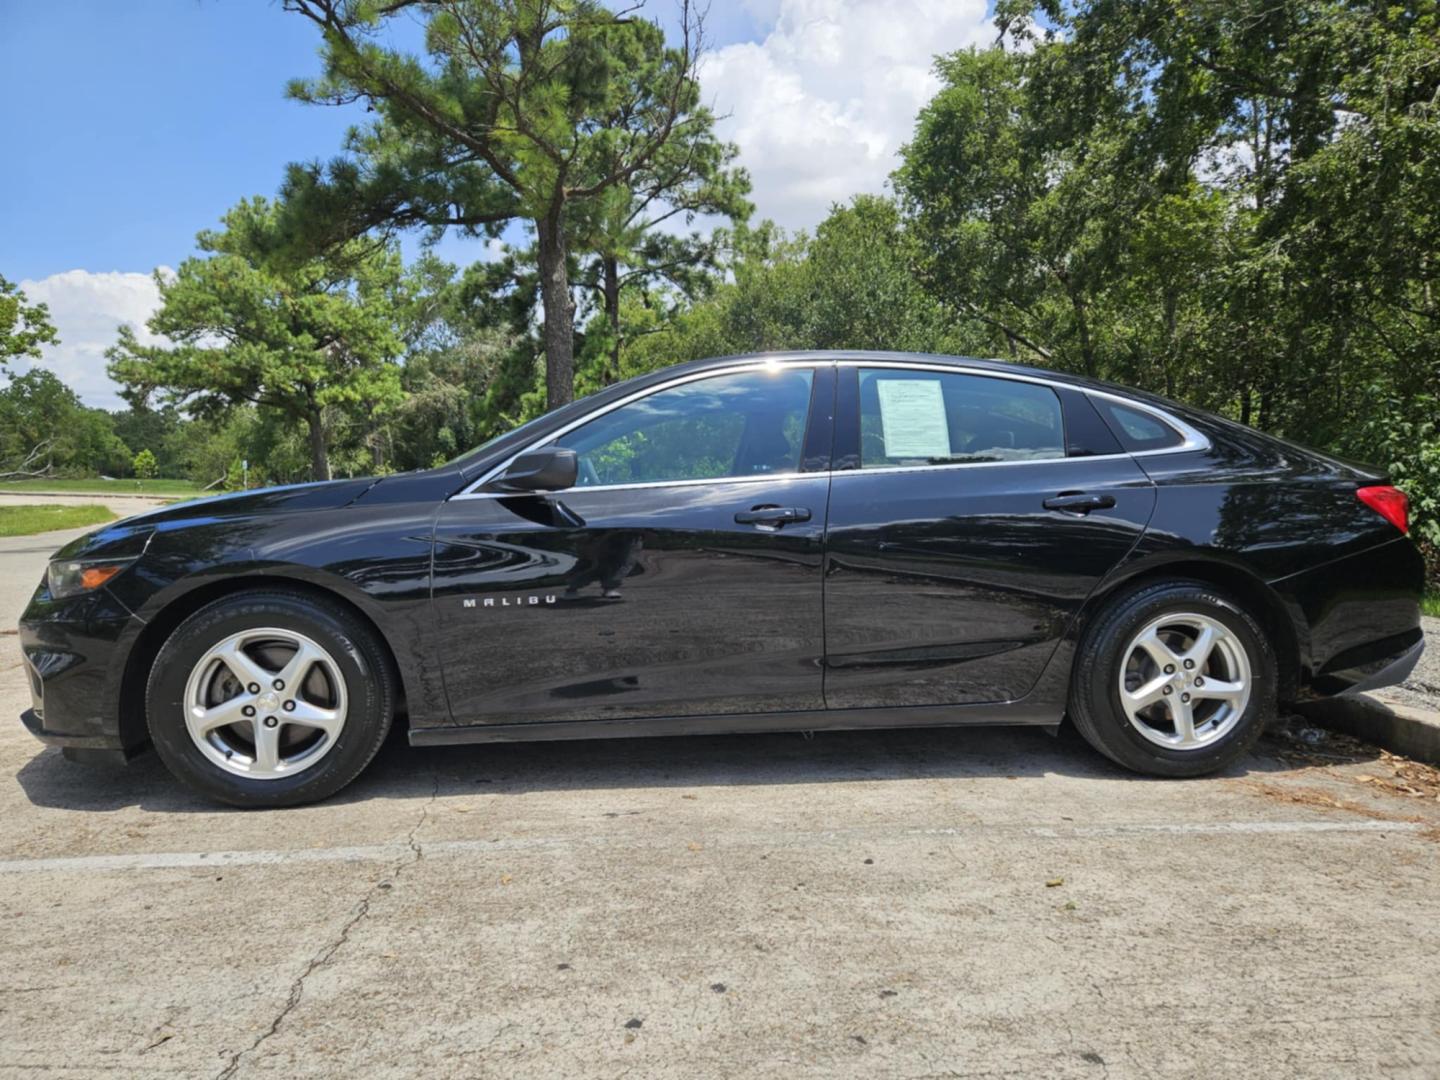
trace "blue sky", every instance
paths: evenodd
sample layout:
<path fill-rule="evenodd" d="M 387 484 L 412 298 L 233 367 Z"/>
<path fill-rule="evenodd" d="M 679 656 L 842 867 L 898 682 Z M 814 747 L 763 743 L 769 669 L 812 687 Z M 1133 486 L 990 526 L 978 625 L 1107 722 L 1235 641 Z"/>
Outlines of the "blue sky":
<path fill-rule="evenodd" d="M 287 80 L 317 72 L 317 34 L 307 21 L 283 11 L 278 0 L 4 0 L 0 26 L 0 126 L 6 147 L 0 173 L 0 273 L 51 305 L 63 342 L 44 359 L 93 404 L 114 406 L 114 390 L 103 373 L 103 353 L 120 321 L 142 326 L 158 296 L 148 276 L 156 267 L 173 267 L 193 252 L 193 237 L 243 196 L 275 193 L 287 162 L 332 156 L 361 110 L 300 105 L 284 97 Z M 835 201 L 882 188 L 918 109 L 933 91 L 932 56 L 986 38 L 985 0 L 713 0 L 702 86 L 754 177 L 757 212 L 792 228 L 814 226 Z M 440 254 L 459 263 L 485 256 L 481 242 L 445 241 Z M 674 0 L 651 0 L 646 9 L 663 22 L 673 22 Z"/>

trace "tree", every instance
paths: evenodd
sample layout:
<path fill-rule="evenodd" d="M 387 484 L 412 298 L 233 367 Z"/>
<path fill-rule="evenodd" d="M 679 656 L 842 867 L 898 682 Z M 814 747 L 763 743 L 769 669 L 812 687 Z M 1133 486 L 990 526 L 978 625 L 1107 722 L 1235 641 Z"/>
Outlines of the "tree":
<path fill-rule="evenodd" d="M 923 286 L 915 271 L 919 253 L 893 200 L 864 194 L 845 206 L 834 206 L 813 237 L 801 233 L 789 238 L 768 222 L 723 236 L 730 248 L 727 264 L 732 280 L 717 286 L 711 295 L 671 319 L 627 353 L 625 374 L 637 373 L 681 360 L 731 353 L 785 349 L 890 349 L 961 353 L 976 351 L 985 341 L 985 333 L 971 324 L 956 321 Z"/>
<path fill-rule="evenodd" d="M 4 370 L 9 361 L 23 357 L 40 358 L 42 344 L 58 344 L 59 340 L 56 330 L 49 320 L 48 308 L 44 303 L 30 305 L 24 292 L 0 275 L 0 370 Z"/>
<path fill-rule="evenodd" d="M 186 474 L 181 460 L 171 451 L 184 446 L 188 439 L 197 433 L 187 430 L 193 427 L 193 421 L 187 421 L 176 407 L 170 406 L 158 409 L 142 407 L 132 407 L 110 413 L 111 422 L 117 436 L 131 448 L 148 449 L 156 456 L 156 476 L 177 477 Z"/>
<path fill-rule="evenodd" d="M 323 77 L 292 84 L 291 94 L 302 101 L 334 104 L 364 101 L 379 117 L 369 128 L 351 132 L 347 155 L 327 165 L 291 166 L 286 187 L 297 229 L 312 244 L 340 243 L 370 230 L 416 227 L 493 236 L 510 220 L 524 221 L 535 231 L 549 407 L 571 401 L 574 381 L 574 301 L 568 272 L 578 223 L 603 217 L 594 204 L 617 198 L 616 189 L 643 192 L 658 185 L 662 195 L 687 183 L 665 165 L 671 144 L 711 153 L 713 117 L 700 106 L 695 66 L 702 43 L 701 26 L 687 0 L 681 0 L 679 46 L 669 47 L 659 26 L 628 13 L 617 14 L 596 0 L 396 0 L 383 4 L 354 0 L 284 0 L 287 9 L 311 21 L 323 33 Z M 388 19 L 424 13 L 427 63 L 380 43 L 379 34 Z"/>
<path fill-rule="evenodd" d="M 223 219 L 224 230 L 201 232 L 196 243 L 206 256 L 186 259 L 171 279 L 157 274 L 162 303 L 148 327 L 174 344 L 143 347 L 127 326 L 108 354 L 110 375 L 126 388 L 126 397 L 138 405 L 155 397 L 200 416 L 212 416 L 235 405 L 250 403 L 307 426 L 311 478 L 329 479 L 327 409 L 368 418 L 396 406 L 402 397 L 397 359 L 402 351 L 402 312 L 406 304 L 400 257 L 395 245 L 367 239 L 350 241 L 321 257 L 296 263 L 275 254 L 283 245 L 280 208 L 259 197 L 236 205 Z"/>
<path fill-rule="evenodd" d="M 1105 367 L 1099 308 L 1133 232 L 1137 213 L 1155 187 L 1152 177 L 1123 153 L 1123 117 L 1111 92 L 1071 89 L 1083 98 L 1094 127 L 1080 149 L 1056 129 L 1054 97 L 1035 92 L 1048 71 L 1058 66 L 1067 43 L 1053 42 L 1029 52 L 967 49 L 936 63 L 945 86 L 922 111 L 893 181 L 912 220 L 926 284 L 957 316 L 989 327 L 997 352 L 1098 376 Z"/>
<path fill-rule="evenodd" d="M 148 449 L 142 449 L 133 457 L 132 466 L 135 476 L 140 479 L 153 479 L 158 473 L 158 463 L 155 454 Z"/>
<path fill-rule="evenodd" d="M 61 473 L 81 476 L 123 473 L 129 468 L 132 453 L 115 434 L 109 415 L 104 410 L 88 408 L 53 372 L 41 367 L 13 377 L 0 392 L 0 476 L 34 476 Z"/>
<path fill-rule="evenodd" d="M 659 228 L 678 219 L 690 226 L 698 216 L 732 226 L 747 221 L 753 208 L 747 198 L 751 185 L 746 172 L 731 165 L 738 153 L 736 146 L 715 141 L 709 122 L 684 127 L 659 150 L 653 160 L 623 183 L 582 204 L 577 214 L 575 249 L 586 259 L 577 283 L 597 297 L 605 322 L 608 363 L 602 382 L 613 380 L 621 368 L 621 354 L 629 331 L 620 318 L 626 293 L 638 292 L 645 310 L 658 306 L 657 290 L 668 294 L 676 305 L 691 302 L 707 294 L 716 281 L 723 253 L 723 232 L 715 227 L 707 234 L 695 230 L 685 235 Z M 645 318 L 647 331 L 663 324 L 663 320 Z"/>

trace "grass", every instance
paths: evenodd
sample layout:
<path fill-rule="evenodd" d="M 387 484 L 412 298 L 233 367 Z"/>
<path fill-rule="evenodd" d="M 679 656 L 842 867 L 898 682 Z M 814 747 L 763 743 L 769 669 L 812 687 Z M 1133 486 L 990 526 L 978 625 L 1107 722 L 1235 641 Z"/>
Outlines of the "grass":
<path fill-rule="evenodd" d="M 1428 616 L 1440 618 L 1440 592 L 1428 593 L 1422 598 L 1422 613 Z"/>
<path fill-rule="evenodd" d="M 68 529 L 101 524 L 114 520 L 118 516 L 103 506 L 90 504 L 68 505 L 25 505 L 0 506 L 0 537 L 28 536 L 55 530 Z"/>
<path fill-rule="evenodd" d="M 77 479 L 40 478 L 15 481 L 0 482 L 0 492 L 42 492 L 72 494 L 128 494 L 187 497 L 201 494 L 201 486 L 187 480 L 169 479 L 139 480 L 135 479 Z"/>

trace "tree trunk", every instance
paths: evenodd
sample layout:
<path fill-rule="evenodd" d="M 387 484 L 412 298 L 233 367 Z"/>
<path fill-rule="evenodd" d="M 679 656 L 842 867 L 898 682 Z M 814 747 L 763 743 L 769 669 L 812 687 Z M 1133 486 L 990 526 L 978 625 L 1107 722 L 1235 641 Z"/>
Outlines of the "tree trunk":
<path fill-rule="evenodd" d="M 322 410 L 317 406 L 312 406 L 307 412 L 305 418 L 308 426 L 309 444 L 311 456 L 311 479 L 317 481 L 326 481 L 332 479 L 328 460 L 327 443 L 324 427 Z"/>
<path fill-rule="evenodd" d="M 1097 378 L 1097 367 L 1095 353 L 1088 323 L 1086 303 L 1073 293 L 1071 297 L 1079 334 L 1083 365 L 1085 375 L 1091 378 Z"/>
<path fill-rule="evenodd" d="M 621 338 L 620 333 L 620 286 L 618 261 L 615 257 L 608 255 L 603 257 L 603 283 L 605 312 L 611 331 L 610 368 L 606 382 L 619 377 L 620 371 Z"/>
<path fill-rule="evenodd" d="M 1173 289 L 1168 289 L 1165 294 L 1164 303 L 1165 343 L 1162 353 L 1164 360 L 1165 395 L 1171 398 L 1175 397 L 1173 366 L 1177 352 L 1175 341 L 1176 337 L 1178 297 Z"/>
<path fill-rule="evenodd" d="M 538 258 L 543 314 L 543 332 L 546 360 L 547 407 L 552 409 L 570 402 L 573 398 L 574 367 L 573 352 L 573 302 L 567 276 L 567 246 L 562 224 L 563 205 L 558 199 L 545 217 L 537 221 Z"/>

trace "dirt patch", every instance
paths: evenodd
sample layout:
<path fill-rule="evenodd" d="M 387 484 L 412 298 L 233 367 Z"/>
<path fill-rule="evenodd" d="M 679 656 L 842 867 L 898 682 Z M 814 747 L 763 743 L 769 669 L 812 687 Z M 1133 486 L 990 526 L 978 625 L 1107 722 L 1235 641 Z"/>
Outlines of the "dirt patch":
<path fill-rule="evenodd" d="M 1288 770 L 1277 779 L 1246 778 L 1235 783 L 1266 798 L 1325 811 L 1341 811 L 1376 820 L 1412 823 L 1432 826 L 1424 835 L 1440 841 L 1440 820 L 1433 812 L 1440 799 L 1440 768 L 1397 755 L 1351 736 L 1315 727 L 1299 717 L 1288 717 L 1270 729 L 1256 751 L 1283 764 Z"/>
<path fill-rule="evenodd" d="M 1376 775 L 1369 774 L 1357 778 L 1359 782 L 1370 783 L 1404 797 L 1428 799 L 1440 803 L 1440 768 L 1382 751 L 1377 765 L 1381 768 Z"/>
<path fill-rule="evenodd" d="M 1385 808 L 1364 804 L 1319 787 L 1282 785 L 1265 781 L 1247 779 L 1236 782 L 1244 789 L 1278 801 L 1325 810 L 1339 810 L 1354 813 L 1371 819 L 1422 824 L 1427 824 L 1427 819 L 1415 814 L 1404 815 Z"/>
<path fill-rule="evenodd" d="M 1316 726 L 1296 714 L 1281 719 L 1269 727 L 1255 752 L 1275 759 L 1296 768 L 1362 764 L 1377 760 L 1385 751 L 1374 745 L 1348 735 Z"/>

